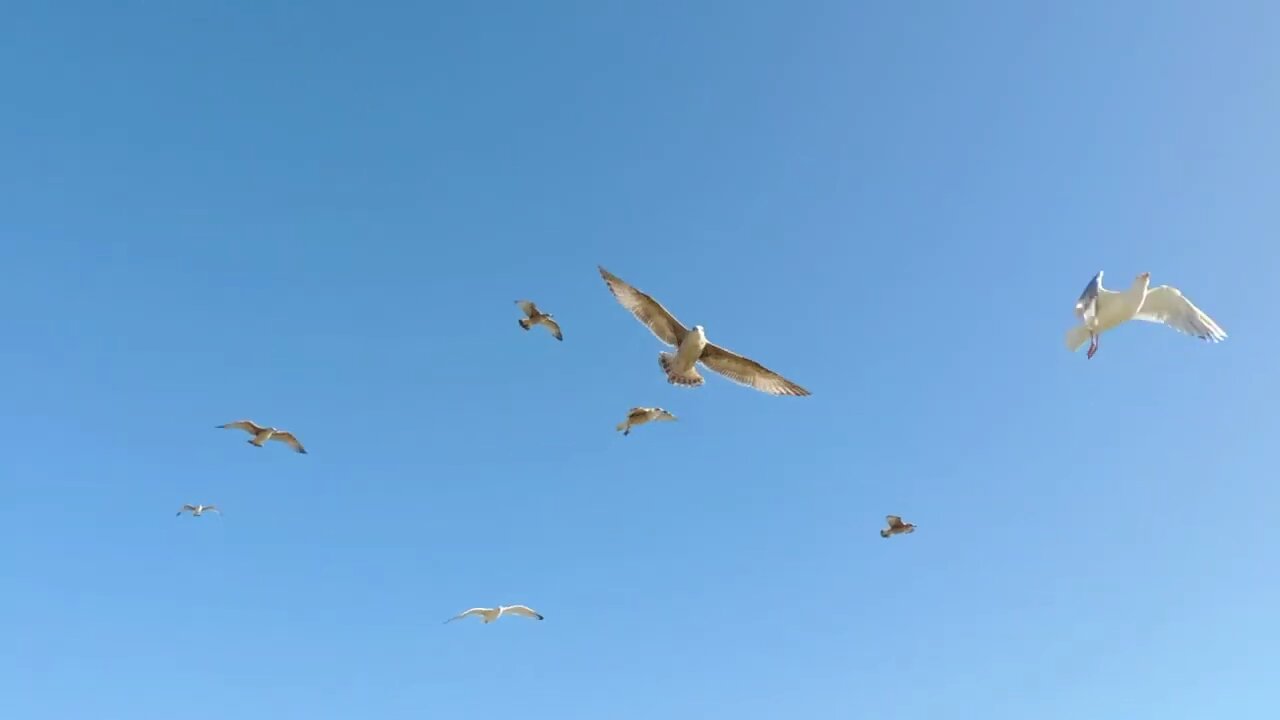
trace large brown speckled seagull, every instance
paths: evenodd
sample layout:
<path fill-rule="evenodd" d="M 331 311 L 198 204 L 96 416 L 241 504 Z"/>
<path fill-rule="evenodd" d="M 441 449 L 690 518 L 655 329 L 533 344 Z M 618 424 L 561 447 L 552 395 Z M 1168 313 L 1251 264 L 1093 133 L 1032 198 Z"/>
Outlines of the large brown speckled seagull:
<path fill-rule="evenodd" d="M 702 385 L 704 380 L 695 367 L 698 363 L 738 383 L 772 395 L 785 396 L 808 396 L 809 391 L 749 358 L 739 355 L 708 341 L 703 326 L 697 325 L 690 329 L 681 324 L 674 316 L 653 298 L 631 286 L 600 266 L 599 272 L 618 302 L 653 332 L 658 339 L 677 349 L 675 353 L 660 352 L 659 361 L 671 384 L 686 386 Z"/>
<path fill-rule="evenodd" d="M 254 436 L 247 442 L 258 447 L 263 447 L 264 443 L 270 439 L 287 443 L 298 453 L 306 454 L 308 452 L 292 433 L 272 427 L 263 427 L 250 420 L 241 420 L 215 427 L 222 429 L 242 429 Z"/>

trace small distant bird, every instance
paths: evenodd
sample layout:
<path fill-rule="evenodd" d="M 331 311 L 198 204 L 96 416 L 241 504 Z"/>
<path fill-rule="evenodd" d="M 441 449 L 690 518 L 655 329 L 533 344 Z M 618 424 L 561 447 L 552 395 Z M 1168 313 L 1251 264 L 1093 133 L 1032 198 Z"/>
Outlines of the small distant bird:
<path fill-rule="evenodd" d="M 484 624 L 490 623 L 504 615 L 517 615 L 541 621 L 545 617 L 526 606 L 520 605 L 500 606 L 496 608 L 473 608 L 445 621 L 445 624 L 469 616 L 476 616 L 481 617 Z"/>
<path fill-rule="evenodd" d="M 880 534 L 882 538 L 888 538 L 893 535 L 900 534 L 911 534 L 916 528 L 915 524 L 908 523 L 904 523 L 900 517 L 895 515 L 888 515 L 885 520 L 888 524 L 888 528 L 880 530 Z"/>
<path fill-rule="evenodd" d="M 598 270 L 611 291 L 620 304 L 651 330 L 655 336 L 666 344 L 677 348 L 676 353 L 660 352 L 659 361 L 671 384 L 686 386 L 700 386 L 705 381 L 695 368 L 698 362 L 735 382 L 773 395 L 788 396 L 808 396 L 809 391 L 754 361 L 707 341 L 703 326 L 695 325 L 691 330 L 682 325 L 674 316 L 653 298 L 631 286 L 600 266 Z"/>
<path fill-rule="evenodd" d="M 1075 315 L 1083 322 L 1066 333 L 1066 347 L 1073 352 L 1078 350 L 1087 340 L 1091 342 L 1086 356 L 1091 359 L 1097 351 L 1101 334 L 1133 319 L 1165 324 L 1180 332 L 1214 343 L 1224 340 L 1228 336 L 1214 321 L 1191 302 L 1177 289 L 1167 285 L 1149 288 L 1150 273 L 1145 272 L 1138 275 L 1128 290 L 1112 291 L 1102 287 L 1103 272 L 1099 271 L 1086 287 L 1075 305 Z"/>
<path fill-rule="evenodd" d="M 274 440 L 284 442 L 290 445 L 298 453 L 306 454 L 307 451 L 292 433 L 272 427 L 263 427 L 249 420 L 242 420 L 215 427 L 222 429 L 242 429 L 254 436 L 247 442 L 261 448 L 267 440 Z"/>
<path fill-rule="evenodd" d="M 179 516 L 184 512 L 190 512 L 195 517 L 199 517 L 205 512 L 214 512 L 221 515 L 221 511 L 214 505 L 198 505 L 184 504 L 175 516 Z"/>
<path fill-rule="evenodd" d="M 629 434 L 632 427 L 637 426 L 656 420 L 673 421 L 677 419 L 673 414 L 660 407 L 634 407 L 629 410 L 626 420 L 616 426 L 617 430 L 623 432 L 624 436 Z"/>
<path fill-rule="evenodd" d="M 527 331 L 534 325 L 545 325 L 557 340 L 562 341 L 563 337 L 560 327 L 551 314 L 541 312 L 534 302 L 526 300 L 517 300 L 516 302 L 527 317 L 518 320 L 521 327 Z"/>

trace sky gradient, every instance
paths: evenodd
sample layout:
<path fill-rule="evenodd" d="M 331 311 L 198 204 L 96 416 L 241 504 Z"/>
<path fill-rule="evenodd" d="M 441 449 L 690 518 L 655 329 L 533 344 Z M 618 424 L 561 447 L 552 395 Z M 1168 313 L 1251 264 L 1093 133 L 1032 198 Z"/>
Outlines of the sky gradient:
<path fill-rule="evenodd" d="M 0 299 L 4 312 L 0 473 L 0 716 L 25 719 L 202 718 L 842 719 L 871 717 L 1167 720 L 1271 717 L 1280 701 L 1277 481 L 1275 278 L 1280 277 L 1280 7 L 1268 2 L 887 3 L 789 2 L 290 3 L 258 2 L 17 3 L 0 26 Z M 772 398 L 711 374 L 698 390 L 667 386 L 656 360 L 662 345 L 611 298 L 596 264 L 658 298 L 683 321 L 809 388 L 811 398 Z M 1115 288 L 1142 271 L 1181 289 L 1231 335 L 1214 347 L 1144 322 L 1105 335 L 1093 361 L 1062 347 L 1075 298 L 1099 268 Z M 311 453 L 247 446 L 245 434 L 213 427 L 243 417 L 293 430 Z M 440 624 L 467 607 L 518 603 L 534 606 L 547 620 Z M 566 341 L 519 330 L 514 300 L 529 297 L 561 321 Z M 632 405 L 663 405 L 681 418 L 622 435 L 613 429 Z M 920 525 L 911 536 L 878 537 L 888 512 Z M 182 503 L 218 503 L 226 516 L 173 517 Z"/>

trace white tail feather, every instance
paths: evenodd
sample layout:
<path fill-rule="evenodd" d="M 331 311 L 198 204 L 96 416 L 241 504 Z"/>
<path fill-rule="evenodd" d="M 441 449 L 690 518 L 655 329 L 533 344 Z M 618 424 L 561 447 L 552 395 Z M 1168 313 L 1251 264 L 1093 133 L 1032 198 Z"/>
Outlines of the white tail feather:
<path fill-rule="evenodd" d="M 703 384 L 704 380 L 696 370 L 696 365 L 683 372 L 674 371 L 673 365 L 674 355 L 670 353 L 662 352 L 658 354 L 660 365 L 667 375 L 669 383 L 677 385 L 690 386 L 697 386 Z"/>

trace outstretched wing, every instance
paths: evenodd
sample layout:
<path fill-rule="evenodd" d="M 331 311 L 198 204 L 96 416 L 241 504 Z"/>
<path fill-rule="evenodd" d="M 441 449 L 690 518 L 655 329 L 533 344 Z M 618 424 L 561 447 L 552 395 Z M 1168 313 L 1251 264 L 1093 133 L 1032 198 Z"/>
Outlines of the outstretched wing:
<path fill-rule="evenodd" d="M 749 358 L 739 355 L 712 343 L 708 343 L 699 360 L 708 368 L 736 382 L 773 395 L 784 396 L 806 396 L 811 394 L 809 391 Z"/>
<path fill-rule="evenodd" d="M 481 615 L 489 609 L 486 608 L 472 608 L 445 621 L 444 624 L 473 615 Z"/>
<path fill-rule="evenodd" d="M 283 431 L 273 433 L 269 439 L 284 442 L 293 447 L 296 452 L 304 454 L 308 452 L 291 432 Z"/>
<path fill-rule="evenodd" d="M 518 300 L 514 302 L 519 306 L 526 316 L 533 317 L 539 314 L 539 310 L 534 302 L 527 300 Z"/>
<path fill-rule="evenodd" d="M 214 512 L 221 515 L 221 510 L 214 505 L 204 507 L 204 511 L 209 512 Z"/>
<path fill-rule="evenodd" d="M 545 325 L 551 332 L 551 333 L 557 340 L 562 341 L 563 337 L 561 329 L 558 323 L 549 317 L 543 316 L 540 320 L 540 324 Z"/>
<path fill-rule="evenodd" d="M 602 267 L 598 267 L 600 273 L 612 293 L 620 304 L 651 330 L 655 336 L 668 345 L 678 346 L 688 331 L 668 310 L 650 296 L 634 288 Z"/>
<path fill-rule="evenodd" d="M 218 426 L 218 428 L 231 429 L 239 429 L 244 430 L 253 435 L 261 433 L 264 428 L 249 420 L 241 420 Z"/>
<path fill-rule="evenodd" d="M 1170 286 L 1163 285 L 1149 290 L 1138 313 L 1135 318 L 1146 321 L 1165 324 L 1182 333 L 1212 342 L 1218 342 L 1226 338 L 1227 334 L 1213 320 L 1197 307 L 1178 290 Z"/>
<path fill-rule="evenodd" d="M 511 614 L 530 618 L 543 621 L 544 617 L 530 608 L 522 605 L 516 605 L 514 606 L 509 606 L 504 609 L 503 614 Z"/>
<path fill-rule="evenodd" d="M 890 528 L 894 528 L 903 527 L 903 522 L 899 516 L 891 515 L 886 516 L 886 521 Z"/>
<path fill-rule="evenodd" d="M 1075 306 L 1075 313 L 1083 322 L 1090 323 L 1096 316 L 1097 303 L 1101 290 L 1101 284 L 1103 276 L 1103 271 L 1099 271 L 1085 288 Z"/>

